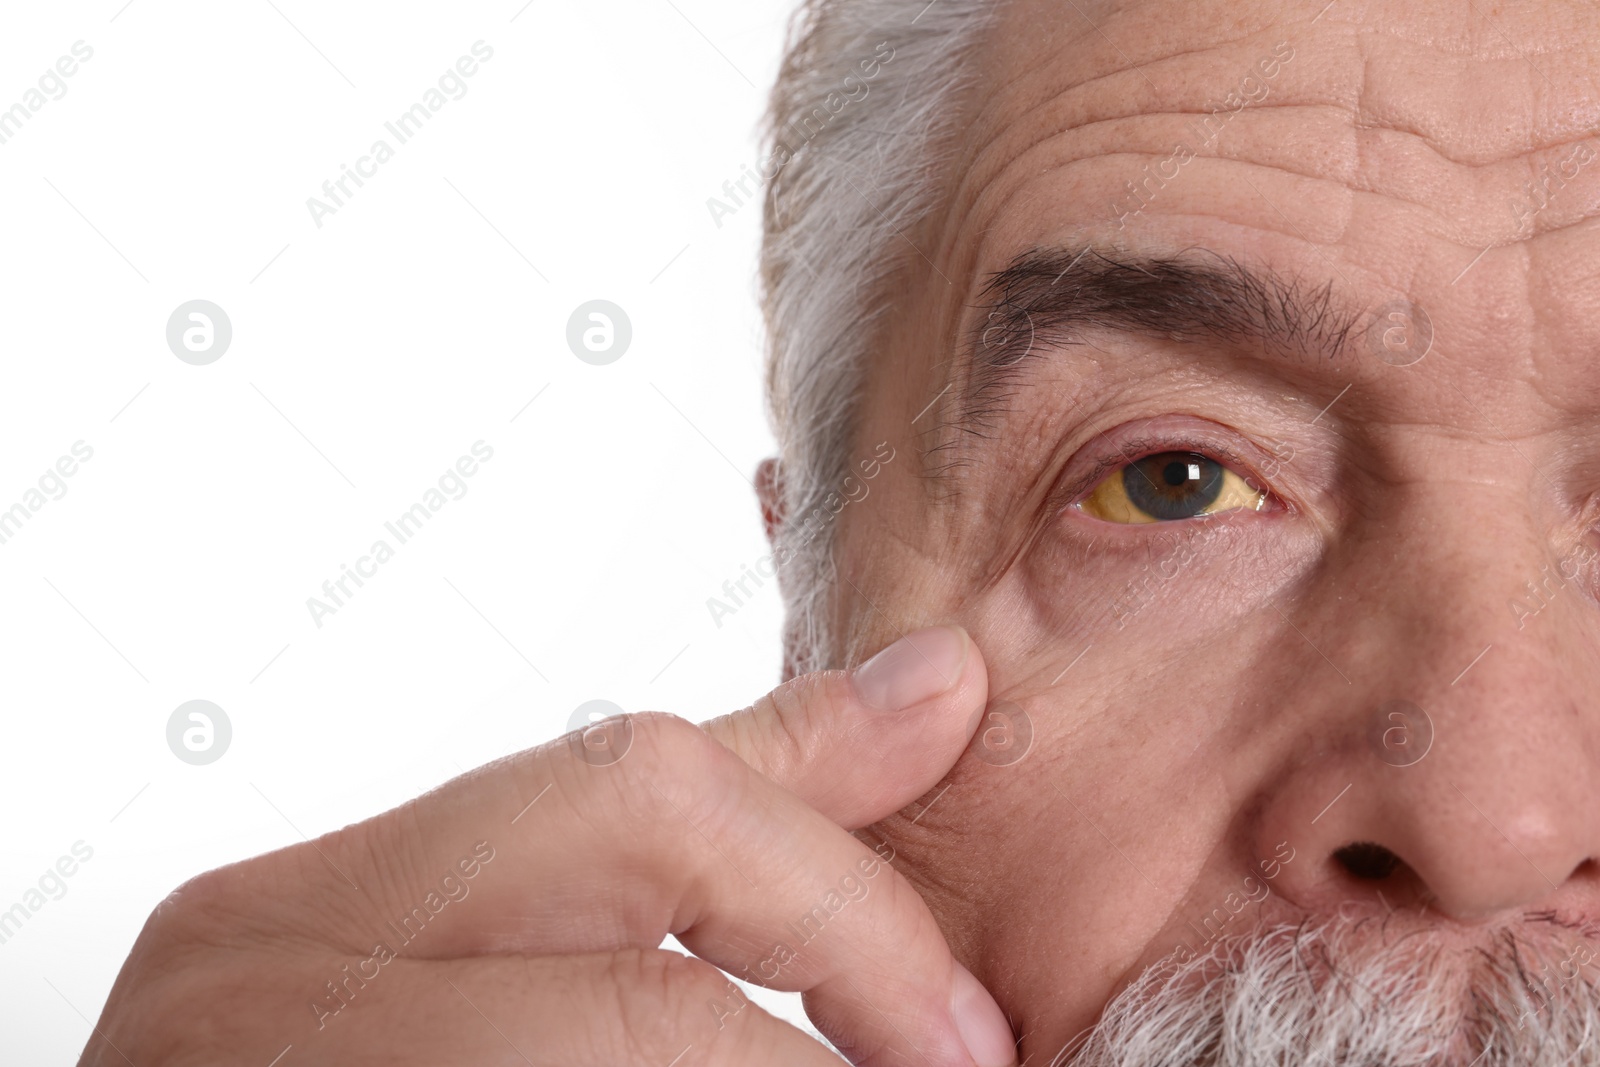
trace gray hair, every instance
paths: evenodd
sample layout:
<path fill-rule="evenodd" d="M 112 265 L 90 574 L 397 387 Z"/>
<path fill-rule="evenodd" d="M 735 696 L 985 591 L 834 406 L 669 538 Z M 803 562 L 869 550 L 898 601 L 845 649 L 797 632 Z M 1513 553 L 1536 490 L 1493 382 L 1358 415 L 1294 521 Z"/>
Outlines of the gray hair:
<path fill-rule="evenodd" d="M 867 362 L 881 346 L 881 323 L 894 298 L 888 283 L 918 252 L 911 243 L 939 206 L 960 101 L 973 81 L 969 58 L 998 6 L 991 0 L 804 0 L 790 24 L 787 50 L 768 107 L 762 177 L 767 179 L 761 259 L 762 302 L 769 340 L 766 391 L 781 461 L 781 522 L 775 546 L 787 613 L 785 636 L 792 666 L 800 672 L 830 666 L 842 653 L 829 624 L 835 581 L 833 523 L 825 503 L 851 471 L 860 393 Z"/>
<path fill-rule="evenodd" d="M 1552 1067 L 1593 1062 L 1600 1035 L 1600 987 L 1584 970 L 1596 956 L 1588 932 L 1545 913 L 1511 924 L 1482 946 L 1445 948 L 1423 919 L 1397 914 L 1387 917 L 1344 914 L 1262 927 L 1249 934 L 1221 938 L 1199 955 L 1172 954 L 1146 969 L 1105 1007 L 1098 1021 L 1050 1061 L 1057 1067 L 1329 1067 L 1346 1064 L 1381 1064 L 1387 1067 Z M 1581 947 L 1585 963 L 1575 965 Z"/>

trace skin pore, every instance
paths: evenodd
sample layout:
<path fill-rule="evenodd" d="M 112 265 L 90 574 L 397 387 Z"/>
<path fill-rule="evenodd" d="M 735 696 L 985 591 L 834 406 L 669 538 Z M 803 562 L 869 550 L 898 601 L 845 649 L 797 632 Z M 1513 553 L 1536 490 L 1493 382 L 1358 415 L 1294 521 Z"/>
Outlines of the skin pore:
<path fill-rule="evenodd" d="M 840 661 L 852 661 L 922 624 L 949 620 L 965 625 L 988 660 L 991 696 L 1025 712 L 1032 739 L 1014 764 L 969 753 L 927 797 L 867 832 L 890 841 L 955 949 L 1012 1019 L 1025 1062 L 1046 1063 L 1143 969 L 1226 920 L 1228 933 L 1344 911 L 1388 917 L 1388 928 L 1427 938 L 1463 961 L 1505 931 L 1534 938 L 1600 918 L 1600 734 L 1593 526 L 1600 496 L 1600 234 L 1590 221 L 1600 196 L 1600 101 L 1595 85 L 1600 12 L 1581 4 L 1413 2 L 1106 4 L 1017 0 L 987 40 L 945 211 L 920 233 L 865 394 L 857 449 L 888 439 L 909 461 L 886 468 L 869 505 L 846 510 L 838 529 Z M 1290 339 L 1092 321 L 1037 332 L 986 381 L 971 358 L 1019 339 L 1016 325 L 995 332 L 993 276 L 1040 249 L 1069 263 L 1059 279 L 1239 263 L 1325 317 Z M 1266 504 L 1198 519 L 1119 525 L 1075 506 L 1128 462 L 1165 452 L 1202 454 L 1265 490 Z M 1393 759 L 1380 742 L 1385 705 L 1403 699 L 1426 711 L 1433 738 L 1421 760 Z M 1384 348 L 1384 329 L 1410 330 L 1414 350 Z M 1269 322 L 1272 310 L 1246 303 L 1242 321 Z"/>

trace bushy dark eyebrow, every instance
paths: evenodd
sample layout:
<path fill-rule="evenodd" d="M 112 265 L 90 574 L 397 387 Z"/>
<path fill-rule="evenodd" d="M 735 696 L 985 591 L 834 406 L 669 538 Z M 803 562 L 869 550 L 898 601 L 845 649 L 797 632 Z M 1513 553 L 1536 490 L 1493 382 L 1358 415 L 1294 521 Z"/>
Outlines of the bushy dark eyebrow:
<path fill-rule="evenodd" d="M 957 360 L 956 380 L 965 382 L 958 399 L 959 424 L 969 428 L 998 413 L 1019 365 L 1066 345 L 1079 343 L 1086 329 L 1114 330 L 1185 343 L 1212 343 L 1303 358 L 1344 356 L 1359 336 L 1364 309 L 1338 296 L 1331 282 L 1315 285 L 1205 249 L 1190 249 L 1168 256 L 1085 248 L 1037 248 L 1019 255 L 1005 268 L 991 275 L 978 300 L 979 314 Z"/>

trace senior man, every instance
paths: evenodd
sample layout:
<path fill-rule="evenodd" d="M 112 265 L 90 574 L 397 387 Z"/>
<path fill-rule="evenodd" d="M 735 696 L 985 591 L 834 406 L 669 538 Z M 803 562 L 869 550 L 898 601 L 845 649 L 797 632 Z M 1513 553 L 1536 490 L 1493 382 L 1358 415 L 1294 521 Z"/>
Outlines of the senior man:
<path fill-rule="evenodd" d="M 763 269 L 780 458 L 761 469 L 762 503 L 789 608 L 786 683 L 744 711 L 705 723 L 641 714 L 505 759 L 357 827 L 196 878 L 156 909 L 120 977 L 83 1062 L 266 1064 L 288 1044 L 290 1063 L 826 1064 L 830 1051 L 749 1003 L 721 972 L 804 994 L 811 1019 L 849 1058 L 864 1064 L 1543 1064 L 1600 1062 L 1595 968 L 1600 745 L 1594 522 L 1600 517 L 1600 300 L 1596 299 L 1600 14 L 1593 5 L 1379 0 L 1185 2 L 815 0 L 802 12 L 772 105 Z M 659 950 L 672 932 L 699 960 Z M 870 497 L 853 489 L 876 456 Z"/>

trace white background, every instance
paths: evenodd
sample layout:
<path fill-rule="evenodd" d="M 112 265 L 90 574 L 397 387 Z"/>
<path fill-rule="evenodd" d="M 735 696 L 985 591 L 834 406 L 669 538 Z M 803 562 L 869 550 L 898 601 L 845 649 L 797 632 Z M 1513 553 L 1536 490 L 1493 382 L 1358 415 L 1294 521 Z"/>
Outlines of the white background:
<path fill-rule="evenodd" d="M 0 110 L 15 104 L 80 39 L 94 54 L 0 149 L 4 377 L 0 395 L 0 511 L 16 503 L 80 439 L 94 454 L 0 549 L 4 688 L 0 911 L 15 905 L 78 840 L 94 853 L 0 950 L 0 1058 L 11 1064 L 73 1061 L 149 909 L 189 875 L 358 821 L 488 760 L 562 733 L 574 708 L 594 698 L 703 719 L 747 703 L 776 683 L 781 605 L 771 585 L 717 628 L 705 602 L 765 552 L 750 476 L 773 445 L 763 411 L 755 275 L 759 206 L 749 203 L 716 227 L 705 202 L 758 157 L 755 128 L 779 59 L 789 3 L 713 0 L 316 5 L 300 0 L 109 0 L 85 5 L 8 5 L 0 46 Z M 305 603 L 373 543 L 480 439 L 494 458 L 319 629 Z M 566 346 L 567 319 L 582 301 L 616 302 L 632 321 L 631 347 L 608 367 L 581 363 Z M 207 367 L 182 363 L 166 346 L 167 317 L 192 298 L 216 302 L 233 324 L 230 348 Z M 232 743 L 217 763 L 191 767 L 167 748 L 168 716 L 190 699 L 215 701 L 232 721 Z M 403 146 L 384 130 L 481 38 L 494 56 Z M 305 203 L 382 136 L 396 153 L 318 229 Z"/>

